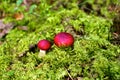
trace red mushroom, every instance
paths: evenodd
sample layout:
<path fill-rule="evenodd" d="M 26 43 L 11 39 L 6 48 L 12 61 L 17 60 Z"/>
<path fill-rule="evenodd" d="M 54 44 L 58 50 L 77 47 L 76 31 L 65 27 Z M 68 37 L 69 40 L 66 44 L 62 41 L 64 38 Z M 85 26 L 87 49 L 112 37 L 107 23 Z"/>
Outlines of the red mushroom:
<path fill-rule="evenodd" d="M 74 39 L 72 35 L 68 33 L 64 32 L 59 32 L 61 33 L 56 34 L 54 38 L 54 42 L 56 46 L 61 47 L 68 47 L 73 45 L 74 41 Z"/>
<path fill-rule="evenodd" d="M 44 57 L 46 54 L 46 52 L 49 48 L 50 50 L 51 44 L 48 40 L 42 39 L 44 40 L 40 40 L 37 45 L 40 50 L 39 55 L 37 56 L 42 57 Z"/>

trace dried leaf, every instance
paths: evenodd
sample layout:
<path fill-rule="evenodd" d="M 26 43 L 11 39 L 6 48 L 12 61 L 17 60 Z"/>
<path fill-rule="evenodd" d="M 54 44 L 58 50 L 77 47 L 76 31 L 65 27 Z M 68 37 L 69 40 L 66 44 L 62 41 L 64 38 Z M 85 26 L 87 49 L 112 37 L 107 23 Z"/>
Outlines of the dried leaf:
<path fill-rule="evenodd" d="M 22 20 L 24 18 L 24 14 L 20 12 L 16 13 L 13 15 L 16 20 Z"/>
<path fill-rule="evenodd" d="M 4 24 L 2 20 L 0 20 L 0 38 L 1 38 L 7 34 L 8 32 L 9 34 L 9 32 L 13 27 L 14 25 L 11 23 Z"/>

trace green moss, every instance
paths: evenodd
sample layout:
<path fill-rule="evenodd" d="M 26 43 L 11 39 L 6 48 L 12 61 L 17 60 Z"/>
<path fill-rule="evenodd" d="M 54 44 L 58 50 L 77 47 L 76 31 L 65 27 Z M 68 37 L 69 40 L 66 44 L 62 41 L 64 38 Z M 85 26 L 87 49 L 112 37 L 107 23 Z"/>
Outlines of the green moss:
<path fill-rule="evenodd" d="M 76 4 L 76 0 L 74 1 L 70 1 L 66 8 L 62 6 L 59 6 L 57 10 L 51 9 L 56 6 L 57 2 L 56 2 L 52 5 L 44 0 L 42 0 L 43 2 L 44 3 L 39 3 L 35 9 L 35 12 L 30 13 L 26 12 L 22 9 L 20 9 L 20 12 L 23 12 L 25 16 L 23 20 L 19 21 L 17 21 L 11 17 L 7 17 L 3 20 L 6 22 L 11 22 L 15 23 L 15 28 L 13 29 L 6 35 L 4 43 L 0 46 L 0 79 L 5 80 L 34 80 L 38 79 L 47 80 L 65 80 L 66 77 L 69 77 L 69 73 L 73 78 L 80 77 L 81 77 L 85 80 L 92 80 L 96 79 L 101 80 L 102 79 L 110 80 L 108 79 L 119 80 L 120 78 L 120 67 L 119 69 L 120 64 L 119 59 L 120 51 L 120 47 L 112 44 L 108 41 L 109 29 L 112 25 L 112 24 L 111 20 L 101 17 L 96 16 L 93 14 L 89 14 L 89 15 L 80 10 L 75 4 Z M 54 35 L 60 32 L 65 31 L 65 27 L 67 27 L 68 26 L 72 26 L 75 31 L 76 32 L 80 32 L 84 27 L 84 32 L 85 34 L 75 38 L 75 41 L 73 46 L 72 47 L 64 48 L 59 48 L 53 44 L 53 41 Z M 47 55 L 43 58 L 39 58 L 38 55 L 39 51 L 38 50 L 36 46 L 35 48 L 36 50 L 32 52 L 28 51 L 26 56 L 21 57 L 21 59 L 18 58 L 18 55 L 24 52 L 30 48 L 28 47 L 32 44 L 36 44 L 40 39 L 47 39 L 51 41 L 52 45 L 51 49 L 47 51 Z M 27 26 L 28 30 L 24 31 L 17 28 L 17 26 Z M 13 14 L 13 11 L 9 11 L 8 9 L 4 9 L 9 13 Z M 3 5 L 0 5 L 1 8 L 7 4 L 4 3 Z M 15 5 L 14 3 L 11 3 L 11 5 Z"/>

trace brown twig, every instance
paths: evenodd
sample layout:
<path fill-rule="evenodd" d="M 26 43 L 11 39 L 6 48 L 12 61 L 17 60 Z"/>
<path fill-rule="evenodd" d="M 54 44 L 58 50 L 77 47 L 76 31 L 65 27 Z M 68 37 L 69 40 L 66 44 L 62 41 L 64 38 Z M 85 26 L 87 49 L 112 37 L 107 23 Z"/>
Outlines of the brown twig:
<path fill-rule="evenodd" d="M 67 73 L 71 80 L 74 80 L 71 75 L 68 71 L 69 70 L 65 68 L 65 69 L 67 72 Z"/>

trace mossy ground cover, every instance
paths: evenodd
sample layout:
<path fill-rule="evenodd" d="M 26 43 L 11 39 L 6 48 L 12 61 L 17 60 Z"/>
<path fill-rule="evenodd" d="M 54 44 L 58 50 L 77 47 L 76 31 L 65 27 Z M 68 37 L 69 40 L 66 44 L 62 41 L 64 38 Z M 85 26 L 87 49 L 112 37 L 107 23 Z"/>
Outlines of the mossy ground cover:
<path fill-rule="evenodd" d="M 3 80 L 64 80 L 68 79 L 70 80 L 74 79 L 81 78 L 84 80 L 95 80 L 93 79 L 102 80 L 119 80 L 120 78 L 120 47 L 115 45 L 111 44 L 108 38 L 109 36 L 109 32 L 110 28 L 113 24 L 111 19 L 109 18 L 101 17 L 91 13 L 92 14 L 87 14 L 83 11 L 79 9 L 78 5 L 76 4 L 77 0 L 71 1 L 69 3 L 69 0 L 64 3 L 65 7 L 62 5 L 57 6 L 59 3 L 64 1 L 60 0 L 56 1 L 53 3 L 49 3 L 49 1 L 45 0 L 41 0 L 39 4 L 33 4 L 30 9 L 29 11 L 25 11 L 25 6 L 18 5 L 18 7 L 14 0 L 13 2 L 7 1 L 1 1 L 0 9 L 5 10 L 6 16 L 3 20 L 6 23 L 11 23 L 11 21 L 14 25 L 14 28 L 3 38 L 0 39 L 4 42 L 0 45 L 0 79 Z M 66 48 L 60 48 L 56 46 L 53 42 L 54 35 L 60 32 L 65 32 L 63 31 L 71 33 L 74 36 L 75 40 L 74 45 L 70 47 Z M 36 46 L 35 48 L 34 46 L 34 50 L 29 50 L 31 45 L 33 45 L 37 43 L 37 42 L 42 39 L 48 39 L 52 44 L 51 50 L 47 51 L 47 55 L 43 58 L 39 58 L 38 55 L 39 51 Z M 21 20 L 17 20 L 12 17 L 12 15 L 17 12 L 21 12 L 24 14 L 24 18 Z M 18 26 L 26 26 L 28 30 L 23 30 L 18 28 Z M 19 55 L 25 53 L 23 52 L 27 51 L 25 56 L 19 57 Z"/>

